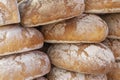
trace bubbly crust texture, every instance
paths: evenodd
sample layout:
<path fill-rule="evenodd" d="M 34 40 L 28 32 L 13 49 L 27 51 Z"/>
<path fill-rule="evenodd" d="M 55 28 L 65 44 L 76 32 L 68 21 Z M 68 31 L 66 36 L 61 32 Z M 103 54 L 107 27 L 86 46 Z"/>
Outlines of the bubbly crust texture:
<path fill-rule="evenodd" d="M 55 67 L 53 67 L 49 74 L 47 76 L 48 79 L 51 80 L 107 80 L 107 76 L 103 74 L 97 75 L 93 75 L 85 74 L 77 73 L 69 71 Z"/>
<path fill-rule="evenodd" d="M 85 0 L 85 12 L 88 13 L 119 13 L 120 11 L 120 0 Z"/>
<path fill-rule="evenodd" d="M 113 67 L 113 66 L 115 62 L 115 60 L 113 54 L 110 49 L 105 46 L 102 44 L 55 44 L 51 46 L 48 50 L 48 54 L 51 60 L 52 64 L 60 68 L 61 68 L 72 71 L 81 73 L 90 74 L 101 74 L 109 72 Z"/>
<path fill-rule="evenodd" d="M 20 17 L 18 9 L 17 2 L 16 0 L 0 0 L 0 26 L 11 24 L 15 23 L 19 23 L 20 21 Z"/>
<path fill-rule="evenodd" d="M 46 74 L 50 71 L 50 62 L 48 57 L 45 53 L 38 51 L 30 51 L 32 52 L 27 52 L 16 55 L 12 55 L 4 57 L 5 58 L 0 58 L 0 80 L 31 80 L 37 77 L 40 77 Z"/>
<path fill-rule="evenodd" d="M 109 30 L 108 38 L 119 39 L 120 39 L 120 13 L 116 14 L 109 14 L 101 16 L 101 18 L 103 18 L 106 22 L 108 24 Z"/>
<path fill-rule="evenodd" d="M 45 40 L 45 42 L 50 43 L 78 43 L 82 42 L 85 43 L 83 42 L 88 43 L 98 43 L 102 41 L 107 37 L 108 33 L 108 28 L 106 23 L 99 17 L 95 15 L 91 15 L 83 14 L 84 15 L 74 18 L 73 18 L 69 20 L 63 21 L 61 22 L 48 25 L 42 27 L 41 32 L 43 33 Z"/>
<path fill-rule="evenodd" d="M 22 25 L 26 26 L 27 27 L 32 27 L 42 25 L 48 24 L 64 20 L 64 19 L 68 19 L 75 16 L 81 15 L 84 11 L 84 0 L 26 0 L 22 1 L 19 5 L 19 7 L 21 15 L 21 21 Z"/>
<path fill-rule="evenodd" d="M 104 44 L 110 48 L 114 54 L 116 60 L 120 60 L 120 40 L 116 39 L 107 39 L 102 43 Z"/>
<path fill-rule="evenodd" d="M 44 77 L 41 77 L 36 79 L 34 80 L 48 80 L 48 79 Z"/>
<path fill-rule="evenodd" d="M 113 70 L 107 74 L 108 80 L 120 80 L 120 61 L 116 63 Z"/>
<path fill-rule="evenodd" d="M 4 26 L 0 27 L 0 56 L 12 54 L 14 54 L 18 53 L 32 50 L 41 48 L 43 45 L 44 41 L 43 36 L 40 31 L 39 31 L 34 28 L 24 28 L 18 25 L 7 25 L 9 26 Z"/>

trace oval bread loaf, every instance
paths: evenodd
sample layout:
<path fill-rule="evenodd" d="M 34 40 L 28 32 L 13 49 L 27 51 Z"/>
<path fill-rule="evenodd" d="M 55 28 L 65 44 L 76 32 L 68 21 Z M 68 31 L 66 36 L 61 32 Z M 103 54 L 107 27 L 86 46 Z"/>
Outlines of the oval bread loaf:
<path fill-rule="evenodd" d="M 43 45 L 44 41 L 43 36 L 37 29 L 33 28 L 24 28 L 19 25 L 6 25 L 8 26 L 4 26 L 0 27 L 0 56 L 12 54 L 16 54 L 22 52 L 28 51 L 41 48 Z"/>
<path fill-rule="evenodd" d="M 108 28 L 106 23 L 99 17 L 95 15 L 85 15 L 87 14 L 80 16 L 72 19 L 61 22 L 48 25 L 42 27 L 42 30 L 41 30 L 44 36 L 45 40 L 45 42 L 50 43 L 78 43 L 82 42 L 87 43 L 98 43 L 104 40 L 107 36 L 108 32 Z"/>
<path fill-rule="evenodd" d="M 61 68 L 72 71 L 81 73 L 90 74 L 101 74 L 105 73 L 104 74 L 108 72 L 112 69 L 115 62 L 115 61 L 112 51 L 108 48 L 102 44 L 55 44 L 51 46 L 48 50 L 48 54 L 51 60 L 51 63 L 56 66 L 60 68 Z"/>
<path fill-rule="evenodd" d="M 40 77 L 46 74 L 50 71 L 50 62 L 48 57 L 45 53 L 38 51 L 30 51 L 32 52 L 27 52 L 15 55 L 10 55 L 5 57 L 1 57 L 0 60 L 0 80 L 31 80 L 37 77 Z"/>
<path fill-rule="evenodd" d="M 84 10 L 84 0 L 26 0 L 22 1 L 19 5 L 19 9 L 21 14 L 21 21 L 22 25 L 26 26 L 27 27 L 32 27 L 42 25 L 48 24 L 60 21 L 74 17 L 82 14 Z"/>

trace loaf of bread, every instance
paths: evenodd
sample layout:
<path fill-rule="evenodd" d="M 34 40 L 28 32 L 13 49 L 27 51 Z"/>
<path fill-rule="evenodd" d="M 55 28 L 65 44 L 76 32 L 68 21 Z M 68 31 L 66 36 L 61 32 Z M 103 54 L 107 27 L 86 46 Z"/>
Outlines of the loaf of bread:
<path fill-rule="evenodd" d="M 20 21 L 20 17 L 17 4 L 17 0 L 0 0 L 0 26 L 11 24 L 15 23 L 19 23 Z"/>
<path fill-rule="evenodd" d="M 52 43 L 78 43 L 82 42 L 89 43 L 97 43 L 103 41 L 106 37 L 108 33 L 108 28 L 106 23 L 99 17 L 95 15 L 85 15 L 87 14 L 80 16 L 72 19 L 61 22 L 48 25 L 42 27 L 42 30 L 41 30 L 45 38 L 45 42 Z"/>
<path fill-rule="evenodd" d="M 46 74 L 50 71 L 50 62 L 48 57 L 45 53 L 38 51 L 30 51 L 32 52 L 27 52 L 15 55 L 11 55 L 3 57 L 0 58 L 0 80 L 31 80 L 37 77 L 40 77 Z"/>
<path fill-rule="evenodd" d="M 48 75 L 47 76 L 48 79 L 51 80 L 107 80 L 107 76 L 103 74 L 97 75 L 93 75 L 85 74 L 77 73 L 69 71 L 55 67 L 53 68 L 52 69 Z"/>
<path fill-rule="evenodd" d="M 86 6 L 85 12 L 88 13 L 116 13 L 120 12 L 120 0 L 85 0 L 85 6 L 86 4 L 85 8 Z"/>
<path fill-rule="evenodd" d="M 108 80 L 120 80 L 120 61 L 118 61 L 114 67 L 116 67 L 110 72 L 109 72 L 107 76 L 108 76 Z"/>
<path fill-rule="evenodd" d="M 120 40 L 116 39 L 107 39 L 102 43 L 104 44 L 110 48 L 114 54 L 116 60 L 120 60 Z"/>
<path fill-rule="evenodd" d="M 64 19 L 68 19 L 82 14 L 84 10 L 84 0 L 26 0 L 22 1 L 19 5 L 19 7 L 21 15 L 21 24 L 27 27 L 32 27 L 42 25 L 48 24 L 64 20 Z"/>
<path fill-rule="evenodd" d="M 41 48 L 43 46 L 44 38 L 43 40 L 43 35 L 37 30 L 33 28 L 24 28 L 19 25 L 7 25 L 9 26 L 4 26 L 0 27 L 0 56 L 12 54 L 14 54 L 18 53 L 32 50 Z"/>
<path fill-rule="evenodd" d="M 51 46 L 48 50 L 48 52 L 47 52 L 51 60 L 51 63 L 56 66 L 60 68 L 61 68 L 72 71 L 81 73 L 90 74 L 101 74 L 105 73 L 104 74 L 108 72 L 112 69 L 115 62 L 115 61 L 112 51 L 104 45 L 102 44 L 55 44 Z"/>
<path fill-rule="evenodd" d="M 36 79 L 34 80 L 48 80 L 48 79 L 44 77 L 41 77 Z"/>
<path fill-rule="evenodd" d="M 118 14 L 109 14 L 101 16 L 101 18 L 103 18 L 106 22 L 108 25 L 109 29 L 109 33 L 108 38 L 119 39 L 120 39 L 120 13 Z"/>

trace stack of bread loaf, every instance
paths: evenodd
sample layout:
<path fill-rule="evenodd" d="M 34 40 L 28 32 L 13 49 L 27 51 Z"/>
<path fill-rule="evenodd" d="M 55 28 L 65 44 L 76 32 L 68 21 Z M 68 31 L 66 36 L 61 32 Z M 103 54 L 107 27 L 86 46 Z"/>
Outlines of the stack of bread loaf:
<path fill-rule="evenodd" d="M 0 0 L 0 80 L 120 80 L 120 39 L 120 0 Z"/>
<path fill-rule="evenodd" d="M 49 72 L 50 71 L 50 67 L 51 65 L 48 57 L 45 53 L 40 51 L 41 50 L 36 50 L 42 47 L 44 42 L 43 36 L 40 31 L 34 28 L 27 28 L 23 27 L 19 24 L 20 22 L 20 15 L 19 13 L 17 0 L 0 0 L 0 80 L 31 80 L 35 78 L 43 76 Z"/>

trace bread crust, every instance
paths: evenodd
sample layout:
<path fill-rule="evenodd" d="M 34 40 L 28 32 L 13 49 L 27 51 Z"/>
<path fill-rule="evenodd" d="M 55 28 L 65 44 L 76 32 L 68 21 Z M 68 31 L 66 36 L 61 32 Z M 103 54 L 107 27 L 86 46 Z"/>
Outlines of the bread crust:
<path fill-rule="evenodd" d="M 58 22 L 63 20 L 71 18 L 75 16 L 81 15 L 84 11 L 84 0 L 26 0 L 22 1 L 19 5 L 19 7 L 21 15 L 21 21 L 22 25 L 26 26 L 27 27 L 32 27 L 42 25 Z"/>
<path fill-rule="evenodd" d="M 63 21 L 61 22 L 48 25 L 42 27 L 41 32 L 43 33 L 45 40 L 45 42 L 50 43 L 81 43 L 79 42 L 88 43 L 98 43 L 102 41 L 107 37 L 108 33 L 108 27 L 106 23 L 99 17 L 95 15 L 86 15 L 86 14 L 75 18 L 73 18 L 69 20 Z"/>
<path fill-rule="evenodd" d="M 119 13 L 120 11 L 120 0 L 85 0 L 85 12 L 88 13 L 100 13 L 98 14 L 103 13 Z"/>
<path fill-rule="evenodd" d="M 109 14 L 101 16 L 101 18 L 105 20 L 108 25 L 109 29 L 109 31 L 108 38 L 119 39 L 120 39 L 120 13 L 116 14 Z"/>
<path fill-rule="evenodd" d="M 61 68 L 72 71 L 81 73 L 90 74 L 103 74 L 103 73 L 105 74 L 111 70 L 112 69 L 115 62 L 115 61 L 112 51 L 108 48 L 102 44 L 55 44 L 51 46 L 48 50 L 48 52 L 47 52 L 51 60 L 51 63 L 56 66 L 60 68 Z"/>
<path fill-rule="evenodd" d="M 42 47 L 44 42 L 43 35 L 40 33 L 42 32 L 40 32 L 34 28 L 26 28 L 22 27 L 19 25 L 7 25 L 9 26 L 4 26 L 0 27 L 0 56 L 8 55 L 13 54 L 18 54 L 18 53 L 32 50 L 41 48 Z"/>
<path fill-rule="evenodd" d="M 15 23 L 19 23 L 20 21 L 20 15 L 18 10 L 17 1 L 15 0 L 0 0 L 0 26 L 11 24 Z"/>
<path fill-rule="evenodd" d="M 107 76 L 104 74 L 97 75 L 83 74 L 69 71 L 55 67 L 53 67 L 49 74 L 47 76 L 48 79 L 51 80 L 107 80 Z"/>
<path fill-rule="evenodd" d="M 108 80 L 120 80 L 120 61 L 118 62 L 116 62 L 115 66 L 114 64 L 114 69 L 110 72 L 107 74 Z"/>
<path fill-rule="evenodd" d="M 32 52 L 27 52 L 15 55 L 11 55 L 3 57 L 0 58 L 0 80 L 31 80 L 37 77 L 40 77 L 46 74 L 50 71 L 50 62 L 48 57 L 45 53 L 38 51 L 30 51 Z"/>
<path fill-rule="evenodd" d="M 116 60 L 120 60 L 120 40 L 118 39 L 107 39 L 102 43 L 104 44 L 110 48 L 114 54 Z"/>

